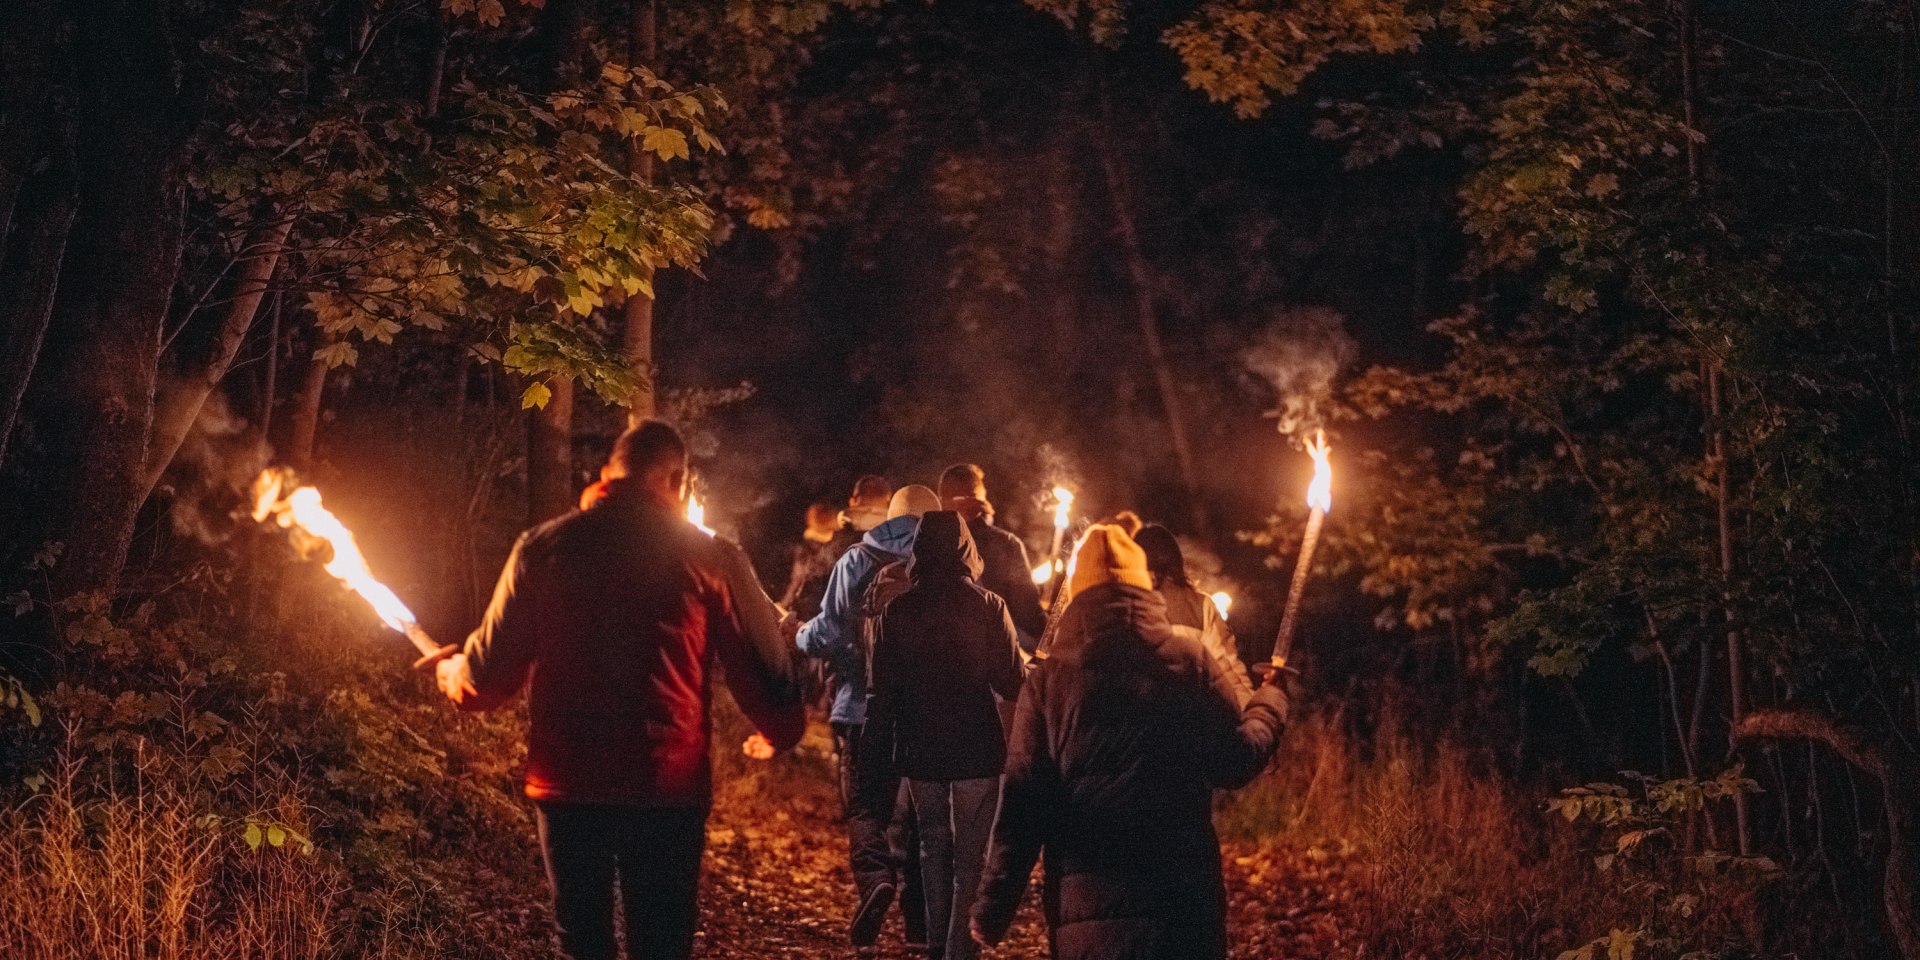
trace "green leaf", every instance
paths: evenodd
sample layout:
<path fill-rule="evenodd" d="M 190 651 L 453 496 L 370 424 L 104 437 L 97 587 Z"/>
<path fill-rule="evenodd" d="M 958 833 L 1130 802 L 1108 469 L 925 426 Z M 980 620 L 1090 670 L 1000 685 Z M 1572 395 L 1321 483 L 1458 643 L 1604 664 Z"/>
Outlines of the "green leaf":
<path fill-rule="evenodd" d="M 522 400 L 522 409 L 544 408 L 551 398 L 552 390 L 543 383 L 535 383 L 529 385 L 523 393 Z"/>

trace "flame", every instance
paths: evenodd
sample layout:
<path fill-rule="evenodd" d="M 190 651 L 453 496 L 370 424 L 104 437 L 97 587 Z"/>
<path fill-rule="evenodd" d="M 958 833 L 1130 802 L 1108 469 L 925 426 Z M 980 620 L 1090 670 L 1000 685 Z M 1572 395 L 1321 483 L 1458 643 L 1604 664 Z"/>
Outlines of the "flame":
<path fill-rule="evenodd" d="M 294 482 L 290 471 L 269 469 L 256 480 L 253 516 L 257 522 L 271 520 L 281 528 L 295 530 L 330 545 L 333 558 L 323 566 L 326 571 L 368 602 L 383 622 L 390 628 L 405 633 L 409 625 L 417 622 L 413 613 L 389 588 L 374 577 L 352 534 L 337 517 L 324 507 L 319 491 L 308 484 L 287 489 Z"/>
<path fill-rule="evenodd" d="M 1307 492 L 1306 502 L 1311 509 L 1324 513 L 1330 512 L 1332 504 L 1332 472 L 1329 460 L 1329 448 L 1323 430 L 1319 430 L 1312 441 L 1305 446 L 1314 462 L 1314 473 Z"/>
<path fill-rule="evenodd" d="M 1233 600 L 1232 596 L 1224 591 L 1211 593 L 1210 598 L 1222 619 L 1228 619 Z"/>
<path fill-rule="evenodd" d="M 1074 493 L 1063 486 L 1055 486 L 1052 491 L 1055 502 L 1053 524 L 1056 530 L 1064 531 L 1069 527 L 1071 506 L 1074 500 Z"/>
<path fill-rule="evenodd" d="M 1062 569 L 1063 561 L 1057 558 L 1052 561 L 1035 567 L 1030 571 L 1033 582 L 1037 585 L 1045 585 Z"/>
<path fill-rule="evenodd" d="M 716 531 L 705 523 L 706 511 L 704 504 L 696 495 L 689 494 L 686 510 L 686 518 L 693 525 L 709 536 L 716 536 Z"/>

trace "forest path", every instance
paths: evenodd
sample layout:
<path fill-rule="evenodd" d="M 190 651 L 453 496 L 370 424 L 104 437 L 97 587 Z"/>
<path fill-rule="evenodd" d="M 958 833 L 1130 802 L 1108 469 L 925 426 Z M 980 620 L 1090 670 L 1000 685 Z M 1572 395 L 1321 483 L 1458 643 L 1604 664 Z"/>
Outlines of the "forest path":
<path fill-rule="evenodd" d="M 852 958 L 845 934 L 853 899 L 844 835 L 837 819 L 837 802 L 817 736 L 801 754 L 755 770 L 735 761 L 723 762 L 709 832 L 709 845 L 702 891 L 703 920 L 696 956 L 745 960 Z M 1342 938 L 1347 903 L 1346 862 L 1306 852 L 1248 844 L 1229 844 L 1224 851 L 1230 907 L 1231 956 L 1237 960 L 1289 960 L 1330 956 Z M 988 957 L 1037 960 L 1047 955 L 1036 890 L 1031 890 L 1010 939 Z M 891 960 L 913 956 L 904 949 L 896 909 L 881 939 L 879 956 Z"/>

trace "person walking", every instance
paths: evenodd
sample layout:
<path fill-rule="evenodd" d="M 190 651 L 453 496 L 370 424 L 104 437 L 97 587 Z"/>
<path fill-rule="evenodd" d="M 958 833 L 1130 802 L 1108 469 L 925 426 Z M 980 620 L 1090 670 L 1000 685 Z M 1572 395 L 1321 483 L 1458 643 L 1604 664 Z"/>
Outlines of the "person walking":
<path fill-rule="evenodd" d="M 1167 620 L 1165 603 L 1152 588 L 1143 551 L 1117 526 L 1095 525 L 1076 548 L 1070 597 L 1047 658 L 1034 664 L 1019 696 L 998 813 L 973 917 L 973 934 L 980 944 L 998 944 L 1010 927 L 1036 861 L 1045 853 L 1044 908 L 1055 960 L 1218 960 L 1226 955 L 1226 900 L 1218 844 L 1211 821 L 1213 789 L 1244 785 L 1259 773 L 1276 750 L 1289 705 L 1283 688 L 1268 683 L 1240 710 L 1217 663 L 1196 641 L 1176 635 Z"/>
<path fill-rule="evenodd" d="M 868 664 L 871 611 L 866 609 L 869 591 L 884 568 L 908 559 L 923 514 L 939 507 L 937 495 L 925 486 L 911 485 L 896 491 L 888 505 L 887 519 L 868 530 L 860 542 L 841 556 L 830 574 L 820 613 L 801 627 L 795 640 L 802 653 L 825 661 L 835 689 L 830 716 L 843 814 L 848 836 L 850 865 L 856 888 L 856 906 L 849 930 L 850 941 L 859 949 L 874 946 L 889 907 L 899 893 L 908 942 L 925 944 L 927 935 L 919 883 L 918 848 L 908 796 L 886 750 L 868 750 L 865 741 L 868 693 Z"/>
<path fill-rule="evenodd" d="M 1046 614 L 1042 606 L 1025 545 L 1016 535 L 993 525 L 991 504 L 987 497 L 984 471 L 974 463 L 952 465 L 942 473 L 938 486 L 942 507 L 959 513 L 966 521 L 983 563 L 979 585 L 1005 600 L 1015 624 L 1020 632 L 1022 650 L 1032 653 L 1046 629 Z"/>
<path fill-rule="evenodd" d="M 829 503 L 817 502 L 810 505 L 806 514 L 806 525 L 800 542 L 794 546 L 787 585 L 779 605 L 803 624 L 818 614 L 832 567 L 852 542 L 841 543 L 839 512 Z"/>
<path fill-rule="evenodd" d="M 1244 707 L 1254 693 L 1246 663 L 1240 658 L 1238 642 L 1231 628 L 1210 597 L 1200 591 L 1188 577 L 1182 549 L 1175 535 L 1163 525 L 1152 524 L 1141 528 L 1135 539 L 1144 552 L 1153 587 L 1166 604 L 1169 622 L 1177 635 L 1198 641 L 1216 663 L 1232 688 L 1237 706 Z"/>
<path fill-rule="evenodd" d="M 530 683 L 525 791 L 536 805 L 538 831 L 563 952 L 574 960 L 612 960 L 615 956 L 615 885 L 624 901 L 628 955 L 636 960 L 685 960 L 691 953 L 698 916 L 696 898 L 711 798 L 709 689 L 716 659 L 745 715 L 777 750 L 800 740 L 806 724 L 795 671 L 775 610 L 738 546 L 704 534 L 684 519 L 688 449 L 675 428 L 649 419 L 617 438 L 593 506 L 536 526 L 518 537 L 481 624 L 459 652 L 436 666 L 439 689 L 462 710 L 486 710 L 505 704 Z"/>
<path fill-rule="evenodd" d="M 972 960 L 979 954 L 967 928 L 999 792 L 999 774 L 1007 751 L 997 702 L 1017 697 L 1023 672 L 1017 633 L 1003 599 L 977 585 L 982 561 L 965 522 L 953 511 L 935 511 L 923 516 L 912 550 L 909 586 L 886 606 L 874 652 L 868 743 L 890 745 L 894 766 L 908 781 L 920 839 L 929 957 L 933 960 Z"/>

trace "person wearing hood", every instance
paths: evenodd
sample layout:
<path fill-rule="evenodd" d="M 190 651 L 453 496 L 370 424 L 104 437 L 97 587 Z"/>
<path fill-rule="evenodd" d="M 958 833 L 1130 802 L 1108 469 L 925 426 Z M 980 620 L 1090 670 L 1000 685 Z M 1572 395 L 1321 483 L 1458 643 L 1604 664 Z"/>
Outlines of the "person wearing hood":
<path fill-rule="evenodd" d="M 795 639 L 801 652 L 825 661 L 835 693 L 829 719 L 834 738 L 838 777 L 857 900 L 849 937 L 857 948 L 871 947 L 898 888 L 904 883 L 902 902 L 909 941 L 926 936 L 918 902 L 917 840 L 912 837 L 909 800 L 884 752 L 865 749 L 868 691 L 863 602 L 870 585 L 884 567 L 909 558 L 922 515 L 939 507 L 937 496 L 925 486 L 909 485 L 892 494 L 886 520 L 874 526 L 834 564 L 818 614 L 801 627 Z"/>
<path fill-rule="evenodd" d="M 1164 601 L 1153 589 L 1143 550 L 1118 526 L 1095 525 L 1076 547 L 1070 593 L 1047 658 L 1035 663 L 1020 694 L 1004 774 L 1003 792 L 973 917 L 973 935 L 980 944 L 998 944 L 1010 927 L 1035 863 L 1045 853 L 1044 906 L 1054 960 L 1218 960 L 1226 954 L 1226 901 L 1218 843 L 1211 820 L 1213 789 L 1243 786 L 1259 774 L 1276 750 L 1289 705 L 1283 687 L 1268 683 L 1240 710 L 1223 670 L 1197 641 L 1172 631 Z"/>
<path fill-rule="evenodd" d="M 1169 622 L 1177 635 L 1198 641 L 1218 665 L 1233 691 L 1237 706 L 1244 707 L 1254 693 L 1246 665 L 1239 657 L 1237 640 L 1230 626 L 1209 597 L 1198 589 L 1187 576 L 1183 552 L 1175 535 L 1160 523 L 1141 527 L 1134 538 L 1144 552 L 1153 587 L 1166 604 Z"/>
<path fill-rule="evenodd" d="M 938 481 L 940 499 L 943 509 L 957 511 L 965 520 L 984 565 L 978 583 L 1005 601 L 1021 636 L 1022 648 L 1032 653 L 1046 629 L 1046 614 L 1041 604 L 1037 585 L 1032 580 L 1030 560 L 1025 546 L 1018 536 L 995 526 L 992 521 L 992 507 L 987 498 L 983 470 L 975 464 L 957 464 L 944 471 Z"/>
<path fill-rule="evenodd" d="M 1018 635 L 1004 599 L 978 585 L 982 562 L 966 522 L 955 511 L 928 512 L 921 521 L 912 550 L 909 586 L 886 606 L 874 654 L 868 742 L 890 744 L 894 766 L 908 781 L 921 843 L 921 865 L 931 959 L 970 960 L 978 955 L 967 926 L 997 802 L 1000 771 L 1007 752 L 997 704 L 1018 696 L 1022 672 Z"/>

